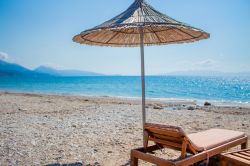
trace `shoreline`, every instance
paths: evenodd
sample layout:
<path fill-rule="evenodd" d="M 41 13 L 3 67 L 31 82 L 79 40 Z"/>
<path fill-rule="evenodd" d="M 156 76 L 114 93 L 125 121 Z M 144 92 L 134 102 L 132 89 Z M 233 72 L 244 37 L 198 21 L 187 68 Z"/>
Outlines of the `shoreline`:
<path fill-rule="evenodd" d="M 65 164 L 80 162 L 84 165 L 93 166 L 116 166 L 129 164 L 130 150 L 142 146 L 141 104 L 140 100 L 123 99 L 107 97 L 68 96 L 48 95 L 37 94 L 0 92 L 0 165 L 42 165 L 58 163 Z M 212 128 L 220 128 L 241 131 L 250 136 L 250 108 L 238 107 L 223 107 L 213 106 L 209 107 L 199 106 L 192 102 L 172 102 L 168 103 L 159 101 L 148 100 L 146 104 L 147 110 L 147 122 L 171 125 L 182 127 L 184 131 L 188 134 L 205 130 Z M 155 154 L 162 155 L 167 158 L 177 158 L 180 153 L 166 149 Z M 149 164 L 143 163 L 141 164 L 146 166 Z"/>
<path fill-rule="evenodd" d="M 205 99 L 185 98 L 147 98 L 146 96 L 146 101 L 156 102 L 171 103 L 194 103 L 199 106 L 204 106 L 204 103 L 207 102 L 212 104 L 212 106 L 221 107 L 243 107 L 250 108 L 250 100 L 249 102 L 237 101 L 223 100 Z M 91 95 L 81 94 L 83 95 L 75 94 L 70 94 L 58 93 L 56 94 L 52 93 L 32 92 L 14 91 L 16 90 L 10 91 L 4 91 L 0 90 L 0 94 L 4 93 L 9 94 L 7 93 L 14 94 L 23 94 L 40 95 L 59 96 L 79 97 L 83 97 L 100 98 L 111 98 L 125 100 L 133 100 L 137 101 L 141 100 L 141 97 L 125 96 L 121 96 L 101 95 Z"/>

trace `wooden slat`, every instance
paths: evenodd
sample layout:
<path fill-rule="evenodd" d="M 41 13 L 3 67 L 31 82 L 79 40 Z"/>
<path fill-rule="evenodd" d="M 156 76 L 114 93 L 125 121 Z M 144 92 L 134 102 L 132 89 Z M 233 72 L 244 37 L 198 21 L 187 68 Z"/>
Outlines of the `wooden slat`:
<path fill-rule="evenodd" d="M 246 152 L 247 154 L 248 149 L 242 149 L 240 150 L 236 150 L 223 153 L 223 155 L 234 153 L 242 152 Z"/>
<path fill-rule="evenodd" d="M 164 140 L 158 141 L 157 141 L 154 139 L 149 138 L 149 141 L 153 141 L 159 144 L 160 144 L 166 148 L 170 148 L 171 149 L 180 151 L 182 148 L 182 141 L 181 143 L 177 142 Z M 197 152 L 189 143 L 186 150 L 188 153 L 194 154 L 198 153 Z M 161 140 L 159 139 L 155 138 L 158 140 Z"/>
<path fill-rule="evenodd" d="M 220 158 L 220 162 L 221 166 L 225 166 L 223 165 L 227 166 L 230 164 L 228 163 L 234 164 L 236 166 L 249 166 L 249 164 L 244 162 L 245 161 L 240 160 L 236 160 L 238 159 L 233 156 L 232 157 L 230 156 L 231 157 L 225 156 L 221 156 Z"/>
<path fill-rule="evenodd" d="M 131 156 L 136 157 L 134 158 L 138 158 L 151 163 L 155 164 L 159 166 L 174 166 L 174 163 L 170 161 L 156 157 L 152 155 L 141 152 L 136 150 L 132 150 L 131 152 Z"/>
<path fill-rule="evenodd" d="M 250 153 L 247 153 L 243 151 L 241 152 L 239 152 L 239 153 L 244 155 L 250 157 Z"/>
<path fill-rule="evenodd" d="M 173 131 L 166 130 L 162 129 L 151 128 L 147 128 L 145 129 L 149 131 L 149 133 L 153 133 L 151 134 L 155 133 L 163 135 L 165 135 L 179 138 L 184 136 L 180 133 Z"/>
<path fill-rule="evenodd" d="M 182 145 L 177 143 L 167 141 L 159 139 L 153 138 L 149 138 L 149 140 L 162 144 L 168 146 L 177 147 L 175 148 L 180 148 L 180 150 Z"/>
<path fill-rule="evenodd" d="M 183 137 L 178 137 L 180 138 L 176 137 L 174 137 L 158 134 L 155 133 L 151 135 L 153 135 L 153 136 L 158 138 L 161 139 L 168 141 L 179 143 L 181 144 L 183 140 Z"/>
<path fill-rule="evenodd" d="M 235 163 L 240 162 L 238 163 L 250 164 L 250 161 L 242 158 L 240 157 L 235 156 L 231 154 L 229 154 L 226 156 L 225 157 L 228 161 L 230 158 L 234 160 L 231 160 L 235 162 Z M 237 161 L 234 161 L 235 160 Z"/>
<path fill-rule="evenodd" d="M 153 152 L 153 151 L 162 149 L 163 147 L 158 146 L 156 145 L 152 145 L 154 146 L 150 146 L 146 148 L 147 152 Z M 146 151 L 144 149 L 144 148 L 145 147 L 134 149 L 142 152 Z"/>
<path fill-rule="evenodd" d="M 243 154 L 235 153 L 230 154 L 233 155 L 237 157 L 239 157 L 243 159 L 249 160 L 250 162 L 250 157 L 242 155 Z"/>

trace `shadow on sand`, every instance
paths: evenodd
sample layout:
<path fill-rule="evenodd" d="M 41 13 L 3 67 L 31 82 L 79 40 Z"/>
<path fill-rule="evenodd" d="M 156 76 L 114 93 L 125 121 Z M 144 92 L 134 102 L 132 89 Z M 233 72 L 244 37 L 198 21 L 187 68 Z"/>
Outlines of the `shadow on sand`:
<path fill-rule="evenodd" d="M 96 161 L 93 165 L 89 164 L 84 164 L 80 162 L 76 162 L 76 163 L 62 164 L 58 163 L 48 164 L 44 166 L 102 166 L 97 162 Z M 128 162 L 120 166 L 129 166 L 130 165 L 130 161 L 128 161 Z"/>
<path fill-rule="evenodd" d="M 76 162 L 76 163 L 62 164 L 58 163 L 48 164 L 45 166 L 88 166 L 84 164 L 83 164 L 80 162 Z"/>

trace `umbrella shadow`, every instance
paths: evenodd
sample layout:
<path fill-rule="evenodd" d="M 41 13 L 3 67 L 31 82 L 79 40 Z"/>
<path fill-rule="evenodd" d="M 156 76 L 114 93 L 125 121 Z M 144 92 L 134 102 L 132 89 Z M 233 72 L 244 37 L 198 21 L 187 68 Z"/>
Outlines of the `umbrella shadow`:
<path fill-rule="evenodd" d="M 74 163 L 69 163 L 65 164 L 55 163 L 44 165 L 47 166 L 100 166 L 102 165 L 98 162 L 93 163 L 95 164 L 87 164 L 80 162 L 76 162 Z M 128 165 L 124 165 L 122 166 L 126 166 Z"/>

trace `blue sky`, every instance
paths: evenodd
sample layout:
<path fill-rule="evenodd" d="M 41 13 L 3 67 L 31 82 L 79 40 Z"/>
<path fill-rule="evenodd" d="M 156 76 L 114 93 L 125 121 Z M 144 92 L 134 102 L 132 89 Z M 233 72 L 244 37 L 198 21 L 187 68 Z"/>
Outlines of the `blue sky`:
<path fill-rule="evenodd" d="M 0 58 L 12 62 L 20 64 L 32 69 L 42 65 L 46 65 L 62 69 L 75 69 L 91 71 L 107 74 L 140 75 L 140 52 L 139 48 L 124 48 L 102 47 L 88 46 L 82 45 L 72 42 L 72 37 L 84 30 L 94 27 L 124 11 L 134 0 L 104 0 L 106 1 L 94 0 L 89 1 L 83 0 L 0 0 Z M 196 0 L 147 0 L 153 7 L 173 18 L 209 32 L 212 35 L 210 39 L 194 43 L 160 46 L 145 47 L 146 74 L 162 74 L 177 71 L 200 70 L 213 70 L 227 72 L 250 72 L 250 0 Z"/>

